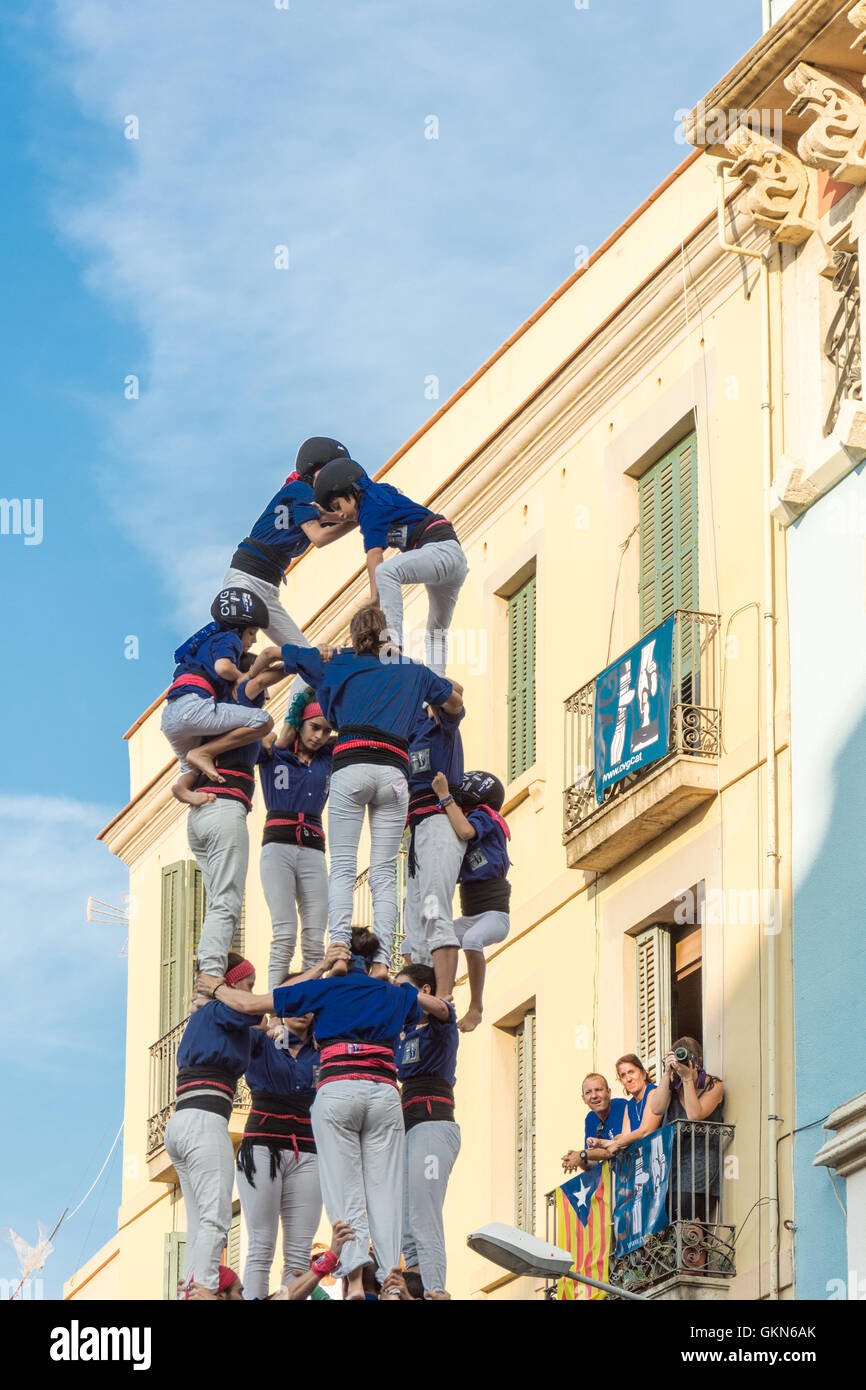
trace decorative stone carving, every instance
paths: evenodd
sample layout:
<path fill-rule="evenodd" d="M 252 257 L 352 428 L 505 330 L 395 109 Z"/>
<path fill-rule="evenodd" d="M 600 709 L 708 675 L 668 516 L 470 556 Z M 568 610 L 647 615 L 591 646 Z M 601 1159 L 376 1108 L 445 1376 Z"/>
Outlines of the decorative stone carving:
<path fill-rule="evenodd" d="M 745 203 L 757 224 L 770 230 L 776 240 L 793 244 L 803 243 L 816 228 L 815 220 L 807 217 L 810 189 L 808 171 L 795 155 L 746 125 L 739 125 L 724 145 L 733 160 L 731 175 L 740 178 L 749 188 Z"/>
<path fill-rule="evenodd" d="M 809 166 L 826 170 L 839 182 L 858 185 L 866 183 L 866 102 L 858 91 L 847 82 L 823 72 L 802 61 L 784 80 L 785 87 L 795 97 L 788 113 L 813 122 L 800 138 L 797 147 L 801 160 Z"/>
<path fill-rule="evenodd" d="M 866 0 L 859 0 L 847 15 L 849 22 L 859 31 L 850 45 L 850 49 L 858 51 L 862 54 L 866 52 Z M 866 77 L 863 82 L 866 84 Z"/>

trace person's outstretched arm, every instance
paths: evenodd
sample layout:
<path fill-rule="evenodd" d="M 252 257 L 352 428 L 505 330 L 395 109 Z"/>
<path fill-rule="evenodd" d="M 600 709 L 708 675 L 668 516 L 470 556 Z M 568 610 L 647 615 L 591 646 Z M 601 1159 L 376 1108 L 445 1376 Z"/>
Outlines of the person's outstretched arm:
<path fill-rule="evenodd" d="M 476 838 L 476 832 L 474 827 L 453 799 L 444 773 L 439 772 L 435 774 L 432 780 L 432 788 L 434 792 L 441 801 L 447 801 L 445 812 L 453 829 L 460 839 L 466 842 Z"/>
<path fill-rule="evenodd" d="M 357 520 L 341 519 L 335 523 L 324 525 L 319 521 L 311 521 L 302 523 L 301 528 L 314 547 L 320 548 L 336 540 L 357 526 Z"/>
<path fill-rule="evenodd" d="M 310 1270 L 297 1276 L 278 1293 L 272 1296 L 273 1300 L 301 1301 L 307 1298 L 323 1277 L 333 1272 L 339 1261 L 339 1254 L 344 1244 L 355 1237 L 355 1231 L 346 1220 L 335 1221 L 332 1231 L 332 1239 L 329 1251 L 314 1262 Z"/>
<path fill-rule="evenodd" d="M 384 551 L 382 547 L 374 547 L 366 552 L 367 568 L 370 587 L 371 600 L 372 604 L 379 604 L 378 588 L 376 578 L 376 571 L 383 561 L 384 557 Z"/>

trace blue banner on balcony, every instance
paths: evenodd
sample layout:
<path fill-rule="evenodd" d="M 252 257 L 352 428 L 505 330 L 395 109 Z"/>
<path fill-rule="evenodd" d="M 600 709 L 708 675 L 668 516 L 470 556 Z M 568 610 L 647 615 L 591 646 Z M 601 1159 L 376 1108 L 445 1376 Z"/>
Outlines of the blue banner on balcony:
<path fill-rule="evenodd" d="M 669 750 L 673 652 L 673 615 L 596 677 L 594 712 L 595 789 L 597 803 L 602 803 L 604 790 L 632 772 L 664 756 Z"/>
<path fill-rule="evenodd" d="M 613 1162 L 613 1224 L 614 1256 L 619 1257 L 640 1247 L 648 1236 L 664 1229 L 669 1223 L 667 1208 L 667 1195 L 671 1161 L 674 1124 L 667 1124 L 654 1133 L 622 1150 Z"/>

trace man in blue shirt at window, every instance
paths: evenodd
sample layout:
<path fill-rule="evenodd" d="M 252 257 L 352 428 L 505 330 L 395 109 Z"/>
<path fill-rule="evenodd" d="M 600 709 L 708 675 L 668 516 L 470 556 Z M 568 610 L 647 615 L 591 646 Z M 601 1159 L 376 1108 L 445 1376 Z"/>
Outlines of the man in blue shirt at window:
<path fill-rule="evenodd" d="M 595 1147 L 593 1141 L 614 1138 L 622 1132 L 625 1123 L 627 1102 L 624 1098 L 612 1098 L 608 1083 L 601 1074 L 589 1073 L 582 1083 L 583 1100 L 590 1110 L 585 1119 L 585 1147 L 580 1151 L 570 1151 L 564 1155 L 562 1161 L 563 1169 L 567 1174 L 579 1168 L 585 1171 L 590 1166 L 609 1157 L 606 1150 Z"/>

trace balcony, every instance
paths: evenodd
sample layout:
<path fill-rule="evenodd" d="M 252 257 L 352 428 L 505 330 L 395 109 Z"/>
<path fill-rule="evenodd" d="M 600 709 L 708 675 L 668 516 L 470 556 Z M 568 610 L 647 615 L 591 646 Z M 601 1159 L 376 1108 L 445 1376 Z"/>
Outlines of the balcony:
<path fill-rule="evenodd" d="M 735 1134 L 735 1126 L 716 1122 L 675 1120 L 671 1172 L 666 1201 L 667 1225 L 660 1231 L 647 1236 L 641 1246 L 620 1258 L 610 1255 L 609 1283 L 659 1301 L 698 1301 L 728 1297 L 729 1280 L 735 1275 L 735 1227 L 724 1222 L 725 1197 L 724 1154 Z M 556 1244 L 555 1190 L 546 1194 L 546 1239 Z M 706 1196 L 704 1174 L 718 1170 L 718 1196 Z M 682 1171 L 684 1159 L 692 1180 L 679 1184 L 675 1175 Z M 545 1298 L 556 1299 L 556 1283 L 548 1280 L 545 1287 Z"/>
<path fill-rule="evenodd" d="M 167 1123 L 175 1108 L 176 1093 L 177 1051 L 188 1019 L 184 1019 L 150 1047 L 149 1098 L 146 1149 L 148 1175 L 151 1180 L 175 1183 L 178 1178 L 164 1146 L 164 1136 Z M 238 1138 L 242 1130 L 241 1118 L 250 1107 L 250 1093 L 242 1077 L 238 1084 L 233 1103 L 233 1113 L 228 1132 Z"/>
<path fill-rule="evenodd" d="M 666 753 L 605 788 L 599 805 L 595 785 L 595 704 L 597 676 L 585 684 L 565 702 L 565 778 L 563 836 L 569 868 L 606 872 L 717 794 L 717 763 L 721 750 L 721 715 L 718 691 L 718 616 L 679 609 L 674 615 L 672 642 L 670 724 Z"/>

